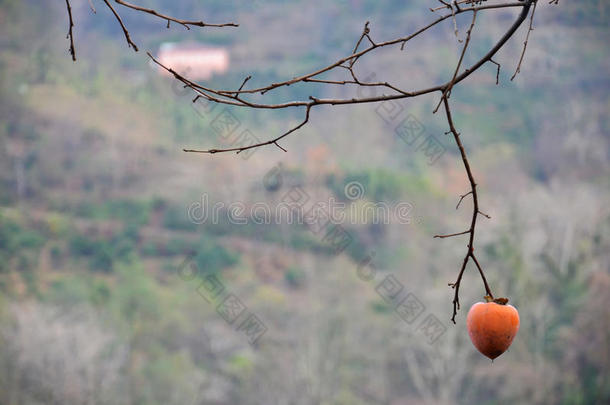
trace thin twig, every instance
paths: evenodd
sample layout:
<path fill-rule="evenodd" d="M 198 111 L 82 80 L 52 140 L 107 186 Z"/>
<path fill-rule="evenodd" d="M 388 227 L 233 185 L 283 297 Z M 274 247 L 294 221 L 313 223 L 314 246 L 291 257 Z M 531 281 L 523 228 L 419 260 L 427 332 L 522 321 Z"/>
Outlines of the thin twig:
<path fill-rule="evenodd" d="M 76 56 L 73 35 L 73 29 L 74 25 L 73 20 L 71 6 L 69 0 L 66 0 L 66 5 L 69 18 L 69 28 L 68 32 L 67 37 L 70 41 L 70 46 L 69 51 L 71 55 L 73 61 L 76 61 Z"/>
<path fill-rule="evenodd" d="M 454 74 L 449 84 L 443 91 L 441 99 L 438 104 L 434 110 L 434 114 L 437 112 L 443 99 L 448 97 L 454 84 L 462 62 L 466 51 L 470 41 L 471 36 L 471 32 L 475 24 L 476 20 L 477 11 L 475 9 L 473 12 L 473 16 L 471 24 L 467 32 L 467 36 L 459 59 L 455 69 Z"/>
<path fill-rule="evenodd" d="M 447 120 L 450 130 L 459 149 L 471 188 L 471 192 L 473 203 L 473 211 L 470 228 L 465 233 L 469 233 L 469 240 L 466 254 L 456 282 L 449 284 L 455 290 L 453 302 L 453 314 L 451 320 L 455 325 L 455 318 L 459 309 L 459 290 L 463 274 L 470 258 L 472 258 L 476 265 L 482 278 L 487 295 L 493 297 L 483 271 L 474 254 L 474 240 L 478 214 L 480 213 L 476 184 L 465 150 L 460 139 L 460 135 L 457 131 L 454 124 L 448 100 L 446 97 L 442 97 Z"/>
<path fill-rule="evenodd" d="M 451 5 L 450 7 L 450 11 L 451 9 L 453 23 L 454 27 L 454 32 L 457 39 L 458 36 L 458 31 L 456 15 L 455 11 Z M 453 5 L 455 2 L 452 3 L 452 4 Z"/>
<path fill-rule="evenodd" d="M 278 141 L 289 135 L 293 132 L 299 129 L 305 125 L 309 120 L 310 113 L 311 107 L 306 108 L 306 114 L 304 120 L 298 125 L 287 131 L 281 135 L 271 140 L 247 146 L 243 146 L 226 149 L 211 149 L 207 150 L 193 149 L 183 149 L 184 152 L 199 153 L 213 154 L 223 152 L 227 152 L 231 151 L 233 152 L 240 153 L 246 150 L 256 148 L 267 145 L 274 145 L 286 153 L 288 151 L 282 147 L 278 143 Z"/>
<path fill-rule="evenodd" d="M 471 194 L 472 194 L 472 190 L 467 193 L 462 195 L 461 195 L 459 200 L 456 206 L 456 210 L 458 209 L 461 203 L 465 197 Z M 451 132 L 450 130 L 449 132 Z"/>
<path fill-rule="evenodd" d="M 479 210 L 478 213 L 483 216 L 487 218 L 487 219 L 491 219 L 491 216 Z"/>
<path fill-rule="evenodd" d="M 246 77 L 239 88 L 238 92 L 239 91 L 241 91 L 246 83 L 250 80 L 252 76 L 250 75 Z"/>
<path fill-rule="evenodd" d="M 533 23 L 537 2 L 534 2 L 534 5 L 532 10 L 532 14 L 531 14 L 529 26 L 524 44 L 517 67 L 513 75 L 510 80 L 513 81 L 513 80 L 520 71 L 526 50 L 529 38 L 531 31 L 533 31 Z"/>
<path fill-rule="evenodd" d="M 471 230 L 469 229 L 467 230 L 462 232 L 450 234 L 442 235 L 435 235 L 434 238 L 440 238 L 442 239 L 457 236 L 467 234 L 471 232 Z"/>
<path fill-rule="evenodd" d="M 364 24 L 363 32 L 357 42 L 352 53 L 353 55 L 357 52 L 360 45 L 364 37 L 368 35 L 370 31 L 369 26 L 368 28 L 369 22 L 370 21 L 366 21 L 365 26 Z M 350 62 L 350 68 L 354 64 L 357 59 L 352 59 Z"/>
<path fill-rule="evenodd" d="M 120 16 L 116 11 L 112 5 L 107 1 L 109 0 L 103 0 L 104 2 L 110 9 L 119 23 L 123 31 L 125 37 L 128 44 L 128 46 L 133 47 L 134 51 L 138 52 L 138 49 L 136 45 L 131 39 L 129 33 L 122 20 Z"/>
<path fill-rule="evenodd" d="M 167 21 L 169 28 L 169 22 L 171 21 L 180 24 L 186 28 L 190 29 L 189 24 L 190 26 L 209 27 L 238 27 L 239 25 L 235 23 L 223 23 L 217 24 L 205 23 L 202 21 L 191 21 L 178 19 L 173 17 L 162 14 L 153 9 L 144 8 L 127 2 L 122 0 L 115 0 L 115 2 L 121 5 L 135 10 L 153 15 Z"/>
<path fill-rule="evenodd" d="M 488 295 L 493 299 L 494 297 L 489 286 L 484 273 L 474 253 L 471 253 L 471 256 L 476 266 L 483 281 L 486 292 L 486 295 Z"/>
<path fill-rule="evenodd" d="M 496 85 L 500 84 L 499 83 L 499 77 L 501 65 L 493 60 L 494 59 L 491 59 L 488 61 L 496 65 L 497 65 L 496 80 Z"/>

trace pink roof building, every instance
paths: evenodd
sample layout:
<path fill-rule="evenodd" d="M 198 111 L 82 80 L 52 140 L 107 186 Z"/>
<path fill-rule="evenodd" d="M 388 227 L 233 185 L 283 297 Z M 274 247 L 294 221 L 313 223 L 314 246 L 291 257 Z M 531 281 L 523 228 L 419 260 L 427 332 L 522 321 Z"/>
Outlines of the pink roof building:
<path fill-rule="evenodd" d="M 229 56 L 228 52 L 225 48 L 189 43 L 185 44 L 173 43 L 164 43 L 159 47 L 158 59 L 162 64 L 191 79 L 196 80 L 206 80 L 211 78 L 213 74 L 217 73 L 221 74 L 228 70 L 229 62 Z M 169 75 L 171 74 L 159 66 L 159 72 L 164 75 Z"/>

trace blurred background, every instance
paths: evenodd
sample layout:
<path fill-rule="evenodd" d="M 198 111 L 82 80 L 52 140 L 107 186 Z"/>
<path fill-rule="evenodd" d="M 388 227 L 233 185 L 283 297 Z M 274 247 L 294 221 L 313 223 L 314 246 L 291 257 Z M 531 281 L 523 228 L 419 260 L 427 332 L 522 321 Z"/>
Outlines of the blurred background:
<path fill-rule="evenodd" d="M 434 1 L 363 0 L 317 1 L 152 0 L 140 3 L 179 18 L 240 24 L 240 28 L 185 28 L 116 5 L 140 51 L 129 49 L 114 18 L 102 2 L 73 1 L 77 63 L 71 61 L 64 1 L 0 0 L 0 404 L 509 404 L 610 404 L 610 198 L 609 41 L 610 7 L 606 1 L 540 2 L 521 73 L 511 82 L 527 30 L 526 23 L 494 59 L 502 65 L 497 86 L 495 65 L 487 64 L 452 91 L 452 109 L 479 186 L 482 210 L 492 218 L 478 220 L 476 251 L 496 296 L 508 296 L 521 315 L 521 328 L 510 350 L 492 363 L 473 348 L 464 325 L 468 308 L 485 295 L 475 267 L 467 267 L 456 326 L 450 322 L 453 291 L 447 284 L 455 280 L 466 249 L 467 238 L 433 239 L 433 234 L 459 232 L 468 227 L 472 204 L 467 197 L 456 212 L 458 197 L 470 189 L 443 113 L 433 114 L 439 94 L 393 103 L 314 109 L 309 125 L 281 142 L 287 153 L 270 146 L 245 154 L 202 155 L 182 153 L 182 148 L 228 147 L 249 139 L 268 140 L 297 124 L 304 114 L 300 110 L 260 111 L 192 103 L 194 95 L 151 65 L 146 50 L 213 88 L 235 88 L 251 73 L 250 87 L 285 80 L 321 67 L 350 54 L 367 20 L 376 42 L 407 35 L 433 19 Z M 390 47 L 361 60 L 357 70 L 363 79 L 392 82 L 407 90 L 448 81 L 452 74 L 461 48 L 450 20 L 405 47 Z M 513 22 L 519 10 L 490 10 L 478 15 L 466 66 L 478 59 Z M 338 203 L 346 216 L 330 223 L 302 224 L 276 211 L 280 203 L 306 195 L 308 205 Z M 315 96 L 336 97 L 365 96 L 373 90 L 309 85 L 278 90 L 267 95 L 272 102 Z M 463 39 L 471 17 L 458 18 L 459 37 Z"/>

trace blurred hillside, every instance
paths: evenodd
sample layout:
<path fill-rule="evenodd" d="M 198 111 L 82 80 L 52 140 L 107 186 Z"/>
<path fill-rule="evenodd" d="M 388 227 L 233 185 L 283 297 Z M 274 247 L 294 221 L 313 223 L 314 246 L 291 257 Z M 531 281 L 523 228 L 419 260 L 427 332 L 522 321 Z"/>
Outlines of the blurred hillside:
<path fill-rule="evenodd" d="M 68 56 L 67 19 L 63 2 L 0 0 L 0 404 L 507 404 L 604 404 L 610 401 L 610 167 L 610 53 L 608 46 L 610 7 L 603 1 L 540 3 L 521 73 L 511 82 L 527 29 L 523 27 L 496 59 L 502 66 L 497 87 L 495 66 L 485 66 L 452 92 L 453 111 L 479 185 L 483 210 L 493 218 L 478 225 L 478 254 L 494 289 L 519 309 L 522 327 L 510 351 L 490 365 L 469 343 L 465 327 L 466 311 L 484 292 L 475 270 L 468 268 L 457 325 L 450 324 L 452 290 L 446 285 L 456 277 L 466 242 L 462 239 L 434 240 L 433 234 L 461 231 L 469 220 L 469 200 L 457 212 L 454 205 L 469 186 L 443 117 L 432 114 L 439 95 L 401 102 L 396 120 L 376 104 L 314 110 L 310 124 L 284 141 L 288 154 L 276 148 L 257 149 L 251 156 L 184 154 L 182 147 L 206 148 L 226 145 L 212 123 L 226 108 L 191 102 L 193 95 L 152 67 L 144 52 L 156 53 L 161 43 L 191 41 L 229 49 L 230 70 L 205 82 L 217 88 L 235 88 L 251 73 L 251 86 L 267 84 L 324 66 L 350 53 L 367 20 L 374 40 L 387 40 L 413 31 L 432 19 L 431 1 L 193 1 L 149 0 L 146 4 L 173 16 L 241 24 L 239 28 L 184 29 L 138 13 L 120 10 L 140 53 L 127 48 L 119 26 L 101 2 L 93 1 L 98 13 L 92 14 L 88 1 L 73 1 L 77 64 Z M 450 78 L 461 49 L 449 22 L 401 51 L 397 46 L 360 62 L 359 74 L 417 89 Z M 352 239 L 340 252 L 319 231 L 276 218 L 268 222 L 256 207 L 276 207 L 296 186 L 316 202 L 339 201 L 348 208 L 343 226 Z M 267 112 L 229 109 L 241 126 L 262 140 L 281 133 L 302 118 L 299 111 Z M 466 64 L 486 51 L 514 19 L 514 11 L 494 11 L 481 15 Z M 432 163 L 422 150 L 405 142 L 394 132 L 399 121 L 412 115 L 447 151 Z M 424 308 L 416 320 L 406 321 L 378 291 L 389 275 L 404 285 L 401 298 L 411 293 Z M 212 276 L 247 309 L 231 322 L 199 284 Z M 395 214 L 381 224 L 367 213 L 372 203 L 394 207 L 409 204 L 408 221 Z M 263 322 L 266 332 L 252 345 L 240 324 L 251 313 Z M 194 221 L 194 209 L 204 201 L 220 207 L 218 220 Z M 308 88 L 295 86 L 268 95 L 273 101 L 308 97 Z M 316 95 L 348 97 L 364 90 L 318 87 Z M 247 208 L 246 224 L 231 217 L 232 202 Z M 436 319 L 438 333 L 431 335 L 421 326 L 424 319 Z M 458 19 L 461 38 L 470 21 Z M 347 192 L 349 184 L 359 186 L 356 198 Z"/>

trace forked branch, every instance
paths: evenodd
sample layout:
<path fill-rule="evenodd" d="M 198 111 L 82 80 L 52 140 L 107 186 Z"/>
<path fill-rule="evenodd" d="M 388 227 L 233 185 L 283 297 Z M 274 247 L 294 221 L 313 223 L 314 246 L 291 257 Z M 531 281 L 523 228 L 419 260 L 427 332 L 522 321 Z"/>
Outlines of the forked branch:
<path fill-rule="evenodd" d="M 495 4 L 475 5 L 480 2 L 462 2 L 470 6 L 459 8 L 438 18 L 410 35 L 383 42 L 376 43 L 370 37 L 370 30 L 367 23 L 352 53 L 323 68 L 282 82 L 272 83 L 267 86 L 245 89 L 243 84 L 236 90 L 215 89 L 192 81 L 184 75 L 161 63 L 149 53 L 152 60 L 171 74 L 187 88 L 192 89 L 196 95 L 194 102 L 200 98 L 212 102 L 241 107 L 261 109 L 281 109 L 299 107 L 309 110 L 320 105 L 343 105 L 380 102 L 401 99 L 412 98 L 437 91 L 441 92 L 441 100 L 448 97 L 452 88 L 464 80 L 492 58 L 512 36 L 526 18 L 531 6 L 536 0 L 527 0 L 520 2 L 511 2 Z M 463 49 L 453 75 L 447 82 L 429 88 L 409 91 L 400 88 L 396 85 L 384 81 L 368 83 L 358 78 L 354 70 L 356 63 L 363 57 L 379 49 L 405 43 L 422 34 L 436 25 L 458 14 L 473 12 L 473 17 Z M 521 12 L 515 21 L 493 47 L 475 63 L 460 73 L 460 69 L 476 20 L 477 11 L 500 9 L 521 6 Z M 297 83 L 324 83 L 330 86 L 340 86 L 352 85 L 382 88 L 388 90 L 388 94 L 359 98 L 318 98 L 311 95 L 305 100 L 295 100 L 278 103 L 267 103 L 250 100 L 248 96 L 259 94 L 263 95 L 278 88 L 287 87 Z M 304 126 L 303 122 L 296 127 L 288 130 L 272 139 L 258 143 L 228 148 L 198 149 L 184 149 L 189 152 L 206 153 L 238 152 L 273 144 Z M 328 80 L 320 76 L 336 70 L 348 71 L 349 78 L 345 80 Z M 369 46 L 361 50 L 358 49 L 366 37 L 370 41 Z"/>
<path fill-rule="evenodd" d="M 443 97 L 443 102 L 448 124 L 451 132 L 458 147 L 471 188 L 470 192 L 462 196 L 462 200 L 467 195 L 471 195 L 473 202 L 473 210 L 470 228 L 467 231 L 456 234 L 444 236 L 447 237 L 468 234 L 469 239 L 465 256 L 456 281 L 449 284 L 455 291 L 453 301 L 453 314 L 451 320 L 455 325 L 455 318 L 460 307 L 459 296 L 459 290 L 464 272 L 470 259 L 474 261 L 484 284 L 486 295 L 489 295 L 493 300 L 493 295 L 487 281 L 483 270 L 474 254 L 474 243 L 475 233 L 479 212 L 479 204 L 477 190 L 477 185 L 475 180 L 464 148 L 460 139 L 460 135 L 457 131 L 454 124 L 449 104 L 447 97 Z"/>
<path fill-rule="evenodd" d="M 533 24 L 534 13 L 537 0 L 518 0 L 488 4 L 486 0 L 437 0 L 442 4 L 430 11 L 443 14 L 428 24 L 408 35 L 383 42 L 374 42 L 368 22 L 364 25 L 363 31 L 350 54 L 323 68 L 280 82 L 261 87 L 251 88 L 245 87 L 252 76 L 246 77 L 237 90 L 216 89 L 193 81 L 184 75 L 163 64 L 148 53 L 149 57 L 158 65 L 169 72 L 186 87 L 195 93 L 194 103 L 200 99 L 221 104 L 256 109 L 271 109 L 304 108 L 304 118 L 299 124 L 271 139 L 258 143 L 227 148 L 197 149 L 183 149 L 187 152 L 214 154 L 226 152 L 240 152 L 269 145 L 274 145 L 285 152 L 278 142 L 303 127 L 309 122 L 312 108 L 323 105 L 346 105 L 379 102 L 417 97 L 439 91 L 440 99 L 434 113 L 443 105 L 449 129 L 458 148 L 470 186 L 470 191 L 460 196 L 456 209 L 466 197 L 472 196 L 473 206 L 470 227 L 462 232 L 434 236 L 441 239 L 469 235 L 467 250 L 455 282 L 449 284 L 454 290 L 452 322 L 455 318 L 460 307 L 459 291 L 465 270 L 470 260 L 474 263 L 482 279 L 486 295 L 494 299 L 483 270 L 474 252 L 475 233 L 479 215 L 490 217 L 480 210 L 477 187 L 460 135 L 454 124 L 449 102 L 452 89 L 488 62 L 496 66 L 496 85 L 499 81 L 500 64 L 492 59 L 523 23 L 532 9 L 528 31 L 516 70 L 511 80 L 519 73 Z M 459 58 L 452 75 L 446 82 L 425 89 L 409 90 L 401 89 L 398 85 L 384 81 L 369 82 L 359 78 L 354 68 L 361 59 L 380 49 L 396 45 L 403 49 L 406 43 L 419 36 L 443 21 L 451 19 L 458 37 L 457 15 L 469 12 L 473 14 Z M 470 66 L 464 69 L 462 65 L 471 40 L 478 13 L 507 8 L 521 8 L 518 17 L 489 51 Z M 352 98 L 319 98 L 312 94 L 301 100 L 290 100 L 278 103 L 269 103 L 253 100 L 253 95 L 264 95 L 276 89 L 290 86 L 298 83 L 308 84 L 313 83 L 334 86 L 354 86 L 380 88 L 387 93 L 368 97 Z M 172 21 L 187 28 L 191 26 L 208 27 L 237 27 L 235 23 L 210 24 L 199 21 L 180 20 L 121 0 L 114 0 L 119 5 L 154 16 L 167 21 L 167 27 Z M 103 0 L 118 21 L 124 33 L 127 43 L 137 51 L 137 47 L 131 40 L 128 31 L 117 12 L 107 0 Z M 75 55 L 72 29 L 73 23 L 70 2 L 66 0 L 69 20 L 70 53 L 75 61 Z M 348 76 L 344 79 L 329 79 L 325 75 L 336 71 L 342 72 Z M 550 3 L 558 4 L 558 0 L 551 0 Z"/>
<path fill-rule="evenodd" d="M 181 25 L 190 30 L 190 26 L 205 27 L 238 27 L 238 24 L 232 23 L 222 23 L 216 24 L 199 21 L 183 20 L 160 13 L 153 9 L 143 7 L 121 0 L 115 0 L 116 3 L 124 7 L 155 16 L 164 20 L 167 22 L 167 28 L 170 28 L 170 22 L 174 22 Z M 133 48 L 137 53 L 138 47 L 132 40 L 129 31 L 125 25 L 119 13 L 112 5 L 109 0 L 102 0 L 112 13 L 122 29 L 126 41 L 129 47 Z M 73 30 L 74 25 L 70 0 L 66 0 L 66 6 L 69 19 L 69 31 L 67 36 L 70 41 L 70 46 L 69 51 L 73 61 L 76 61 L 76 55 L 74 43 Z M 90 0 L 89 1 L 90 6 L 93 13 L 97 13 Z"/>
<path fill-rule="evenodd" d="M 467 265 L 472 259 L 481 277 L 486 295 L 493 299 L 493 295 L 482 267 L 474 252 L 475 233 L 479 215 L 490 218 L 480 210 L 476 183 L 466 153 L 454 124 L 449 102 L 452 89 L 486 63 L 489 62 L 497 66 L 496 83 L 498 83 L 500 65 L 492 59 L 518 29 L 528 16 L 531 6 L 536 4 L 536 0 L 527 0 L 515 3 L 487 4 L 481 5 L 481 1 L 465 1 L 447 3 L 433 11 L 448 10 L 446 14 L 408 36 L 378 43 L 371 38 L 368 21 L 351 54 L 322 69 L 281 82 L 270 84 L 264 87 L 244 89 L 250 75 L 237 90 L 223 90 L 196 83 L 162 63 L 149 54 L 152 60 L 170 73 L 186 87 L 192 89 L 196 95 L 194 102 L 201 98 L 211 102 L 235 106 L 260 109 L 278 109 L 302 107 L 306 110 L 305 118 L 301 123 L 272 139 L 259 143 L 222 149 L 183 149 L 187 152 L 205 153 L 214 154 L 224 152 L 239 152 L 268 145 L 274 145 L 285 151 L 277 142 L 304 126 L 309 120 L 311 108 L 321 105 L 340 105 L 378 102 L 415 97 L 438 91 L 441 95 L 439 103 L 434 112 L 443 104 L 449 128 L 448 132 L 452 134 L 461 156 L 470 185 L 470 191 L 460 197 L 456 210 L 465 197 L 472 196 L 473 206 L 470 228 L 465 231 L 451 234 L 434 236 L 442 239 L 464 235 L 469 235 L 467 250 L 455 282 L 449 284 L 454 290 L 452 321 L 453 323 L 460 307 L 459 290 Z M 457 14 L 472 12 L 472 17 L 457 64 L 450 79 L 445 83 L 424 89 L 407 91 L 395 85 L 384 81 L 369 83 L 359 79 L 354 69 L 355 64 L 369 53 L 384 47 L 400 44 L 402 50 L 406 43 L 442 21 L 451 18 L 455 24 Z M 462 65 L 470 43 L 478 11 L 521 6 L 521 12 L 515 21 L 493 47 L 474 64 L 462 71 Z M 297 83 L 322 83 L 332 86 L 342 86 L 351 85 L 377 87 L 387 90 L 389 94 L 364 98 L 349 98 L 343 99 L 317 98 L 312 95 L 306 100 L 294 100 L 273 104 L 250 100 L 249 96 L 256 94 L 262 95 L 281 87 L 286 87 Z M 348 72 L 348 78 L 344 80 L 328 80 L 323 75 L 336 70 L 342 70 Z M 368 47 L 359 50 L 365 39 L 369 43 Z M 522 53 L 519 65 L 524 57 Z M 457 36 L 457 24 L 455 30 Z"/>

